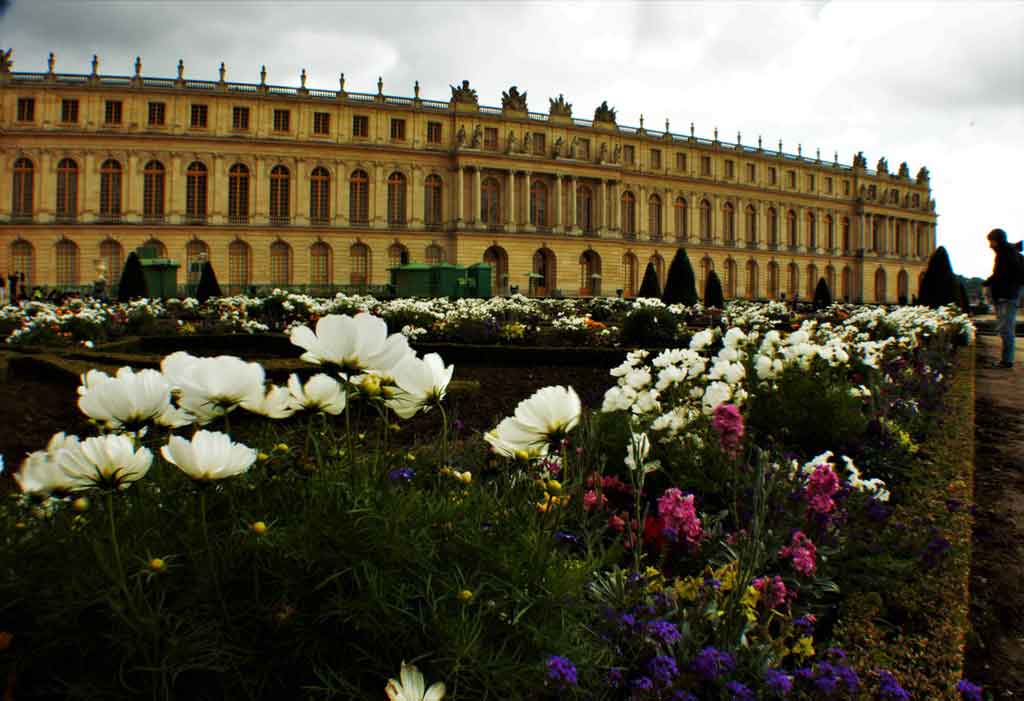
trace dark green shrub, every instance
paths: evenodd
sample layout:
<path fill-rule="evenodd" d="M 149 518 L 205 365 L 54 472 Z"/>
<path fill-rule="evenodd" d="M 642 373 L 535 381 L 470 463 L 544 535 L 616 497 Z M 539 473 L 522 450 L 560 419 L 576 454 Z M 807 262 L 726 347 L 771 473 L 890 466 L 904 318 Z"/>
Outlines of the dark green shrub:
<path fill-rule="evenodd" d="M 715 271 L 711 271 L 705 283 L 704 298 L 704 305 L 707 307 L 713 307 L 719 309 L 724 308 L 724 296 L 720 280 Z"/>
<path fill-rule="evenodd" d="M 662 301 L 666 304 L 674 304 L 679 303 L 687 305 L 695 305 L 698 300 L 696 289 L 696 282 L 693 270 L 684 248 L 679 248 L 671 261 L 667 276 L 665 287 L 662 296 Z"/>
<path fill-rule="evenodd" d="M 141 263 L 136 253 L 132 251 L 127 258 L 119 281 L 117 298 L 119 302 L 126 302 L 138 298 L 148 298 L 148 291 Z"/>
<path fill-rule="evenodd" d="M 831 305 L 832 301 L 832 296 L 825 278 L 820 278 L 817 284 L 814 292 L 813 303 L 815 310 L 823 309 Z"/>
<path fill-rule="evenodd" d="M 935 307 L 957 302 L 959 297 L 959 288 L 955 279 L 947 251 L 943 246 L 939 246 L 932 255 L 920 284 L 919 304 Z"/>
<path fill-rule="evenodd" d="M 669 344 L 677 337 L 678 323 L 675 317 L 668 309 L 661 307 L 640 307 L 631 312 L 624 320 L 622 328 L 622 339 L 627 345 L 646 346 L 663 346 Z"/>
<path fill-rule="evenodd" d="M 219 297 L 223 296 L 221 290 L 211 263 L 207 260 L 202 266 L 200 278 L 196 293 L 197 300 L 202 303 L 213 297 Z"/>
<path fill-rule="evenodd" d="M 653 264 L 649 262 L 646 267 L 642 282 L 637 296 L 643 298 L 661 298 L 661 293 L 660 284 L 658 278 L 657 273 Z"/>

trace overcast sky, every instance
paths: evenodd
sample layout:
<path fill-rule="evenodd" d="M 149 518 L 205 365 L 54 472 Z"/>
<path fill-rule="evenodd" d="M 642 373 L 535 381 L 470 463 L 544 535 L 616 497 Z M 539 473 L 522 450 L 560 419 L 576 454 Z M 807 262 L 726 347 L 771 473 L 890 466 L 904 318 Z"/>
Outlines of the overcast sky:
<path fill-rule="evenodd" d="M 988 275 L 993 260 L 984 236 L 992 227 L 1003 227 L 1013 241 L 1024 238 L 1024 1 L 924 2 L 595 2 L 556 3 L 467 0 L 463 2 L 112 2 L 97 0 L 0 0 L 0 44 L 14 48 L 15 71 L 45 71 L 48 52 L 56 52 L 58 72 L 88 73 L 92 54 L 100 55 L 100 73 L 130 75 L 135 57 L 141 55 L 144 76 L 174 76 L 178 58 L 184 59 L 186 77 L 215 80 L 220 61 L 226 62 L 228 81 L 259 82 L 260 64 L 266 64 L 271 84 L 297 85 L 302 67 L 308 71 L 308 87 L 337 89 L 339 72 L 345 72 L 348 91 L 374 92 L 380 75 L 387 94 L 412 95 L 413 81 L 420 80 L 423 98 L 448 100 L 449 85 L 468 78 L 484 104 L 500 106 L 501 91 L 514 84 L 528 91 L 530 110 L 547 112 L 547 99 L 563 92 L 578 117 L 589 118 L 602 99 L 618 109 L 618 123 L 637 126 L 642 112 L 647 128 L 662 130 L 667 117 L 674 132 L 685 133 L 694 121 L 697 136 L 710 138 L 716 126 L 722 139 L 753 144 L 761 134 L 766 145 L 811 155 L 820 147 L 823 160 L 838 152 L 841 163 L 850 164 L 855 152 L 863 150 L 871 168 L 884 155 L 893 173 L 906 160 L 912 173 L 927 165 L 939 215 L 938 240 L 949 250 L 955 271 L 968 275 Z"/>

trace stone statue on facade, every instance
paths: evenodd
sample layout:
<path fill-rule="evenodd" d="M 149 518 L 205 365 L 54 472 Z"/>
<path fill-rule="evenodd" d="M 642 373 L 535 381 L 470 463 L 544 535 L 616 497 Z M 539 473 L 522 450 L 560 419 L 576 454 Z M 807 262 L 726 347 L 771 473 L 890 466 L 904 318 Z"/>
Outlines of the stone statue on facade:
<path fill-rule="evenodd" d="M 601 122 L 615 124 L 616 122 L 616 109 L 608 106 L 607 101 L 603 101 L 595 110 L 593 122 Z"/>
<path fill-rule="evenodd" d="M 876 166 L 876 171 L 881 174 L 888 174 L 888 169 L 887 158 L 883 157 L 879 159 L 879 160 Z"/>
<path fill-rule="evenodd" d="M 608 154 L 608 147 L 607 142 L 602 142 L 600 146 L 597 158 L 597 163 L 602 164 L 607 160 Z"/>
<path fill-rule="evenodd" d="M 5 51 L 0 50 L 0 73 L 6 74 L 11 72 L 11 69 L 13 65 L 12 53 L 14 48 L 10 48 Z"/>
<path fill-rule="evenodd" d="M 553 145 L 553 150 L 552 157 L 557 158 L 561 156 L 563 141 L 563 137 L 557 137 Z"/>
<path fill-rule="evenodd" d="M 510 131 L 508 135 L 507 144 L 507 153 L 511 154 L 515 152 L 517 145 L 517 141 L 516 136 L 514 131 Z"/>
<path fill-rule="evenodd" d="M 867 163 L 866 158 L 864 155 L 863 151 L 859 151 L 854 157 L 853 162 L 853 166 L 856 167 L 867 168 Z"/>
<path fill-rule="evenodd" d="M 527 111 L 527 92 L 519 93 L 517 86 L 513 85 L 508 91 L 502 93 L 502 110 L 525 112 Z"/>
<path fill-rule="evenodd" d="M 450 85 L 452 92 L 452 102 L 476 105 L 479 104 L 476 90 L 471 88 L 468 80 L 463 80 L 460 86 Z"/>
<path fill-rule="evenodd" d="M 618 164 L 620 161 L 622 148 L 620 144 L 616 144 L 613 151 L 612 162 L 614 164 Z"/>
<path fill-rule="evenodd" d="M 470 146 L 472 148 L 480 148 L 481 146 L 483 132 L 482 131 L 482 127 L 478 124 L 474 129 Z"/>
<path fill-rule="evenodd" d="M 923 184 L 928 182 L 930 178 L 930 173 L 926 167 L 922 166 L 918 172 L 916 178 L 917 184 Z"/>
<path fill-rule="evenodd" d="M 549 116 L 555 116 L 572 117 L 572 104 L 566 102 L 563 95 L 560 93 L 557 99 L 553 99 L 549 98 Z"/>
<path fill-rule="evenodd" d="M 464 125 L 462 125 L 457 132 L 456 141 L 457 146 L 461 146 L 465 145 L 466 139 L 466 130 Z"/>
<path fill-rule="evenodd" d="M 531 136 L 530 132 L 524 132 L 522 141 L 520 145 L 520 152 L 524 154 L 528 152 L 530 143 Z"/>
<path fill-rule="evenodd" d="M 573 159 L 577 159 L 578 144 L 579 138 L 574 136 L 571 141 L 568 150 L 568 158 Z"/>

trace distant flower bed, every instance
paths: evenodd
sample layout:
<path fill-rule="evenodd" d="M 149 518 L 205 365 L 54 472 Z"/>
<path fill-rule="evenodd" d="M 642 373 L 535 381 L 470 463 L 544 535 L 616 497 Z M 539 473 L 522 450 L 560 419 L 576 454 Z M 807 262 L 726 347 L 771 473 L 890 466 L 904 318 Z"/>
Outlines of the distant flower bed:
<path fill-rule="evenodd" d="M 409 347 L 410 327 L 449 341 L 462 322 L 507 329 L 549 327 L 580 341 L 637 312 L 659 307 L 649 302 L 536 302 L 521 297 L 472 303 L 344 298 L 317 301 L 280 295 L 272 303 L 235 298 L 201 306 L 189 302 L 38 312 L 58 328 L 68 314 L 98 323 L 142 313 L 165 319 L 177 306 L 203 318 L 284 328 L 312 372 L 269 385 L 262 365 L 230 356 L 199 358 L 179 351 L 164 358 L 160 370 L 88 371 L 79 389 L 79 407 L 96 424 L 97 436 L 57 434 L 14 475 L 24 495 L 3 507 L 0 598 L 19 604 L 0 624 L 8 635 L 0 663 L 18 671 L 19 691 L 73 698 L 169 698 L 610 699 L 910 699 L 891 670 L 859 667 L 831 642 L 839 611 L 869 573 L 935 576 L 950 544 L 890 522 L 891 511 L 913 493 L 913 466 L 926 430 L 942 407 L 955 347 L 974 340 L 971 322 L 951 309 L 834 307 L 820 317 L 796 321 L 783 305 L 730 304 L 716 323 L 662 352 L 633 351 L 612 371 L 602 407 L 584 407 L 572 386 L 550 386 L 533 393 L 484 435 L 464 435 L 447 414 L 446 396 L 454 369 L 435 353 L 419 358 Z M 425 414 L 436 417 L 436 432 L 416 440 L 402 433 L 409 420 Z M 677 325 L 705 310 L 671 308 Z"/>

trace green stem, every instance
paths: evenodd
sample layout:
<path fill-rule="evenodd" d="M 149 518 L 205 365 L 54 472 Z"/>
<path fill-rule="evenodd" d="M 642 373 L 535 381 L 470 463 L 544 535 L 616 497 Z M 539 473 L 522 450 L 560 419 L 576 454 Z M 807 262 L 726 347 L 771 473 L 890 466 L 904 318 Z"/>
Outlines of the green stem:
<path fill-rule="evenodd" d="M 214 560 L 208 532 L 206 509 L 206 485 L 200 486 L 200 505 L 201 525 L 208 565 L 216 594 L 222 610 L 226 624 L 230 624 L 230 619 L 220 585 Z"/>
<path fill-rule="evenodd" d="M 114 555 L 119 587 L 126 597 L 129 604 L 132 602 L 127 588 L 116 529 L 116 523 L 114 515 L 114 509 L 113 490 L 108 490 L 106 495 L 107 499 L 107 508 L 111 538 Z"/>
<path fill-rule="evenodd" d="M 448 424 L 447 415 L 442 404 L 437 404 L 442 417 L 442 468 L 446 467 L 448 463 Z"/>

